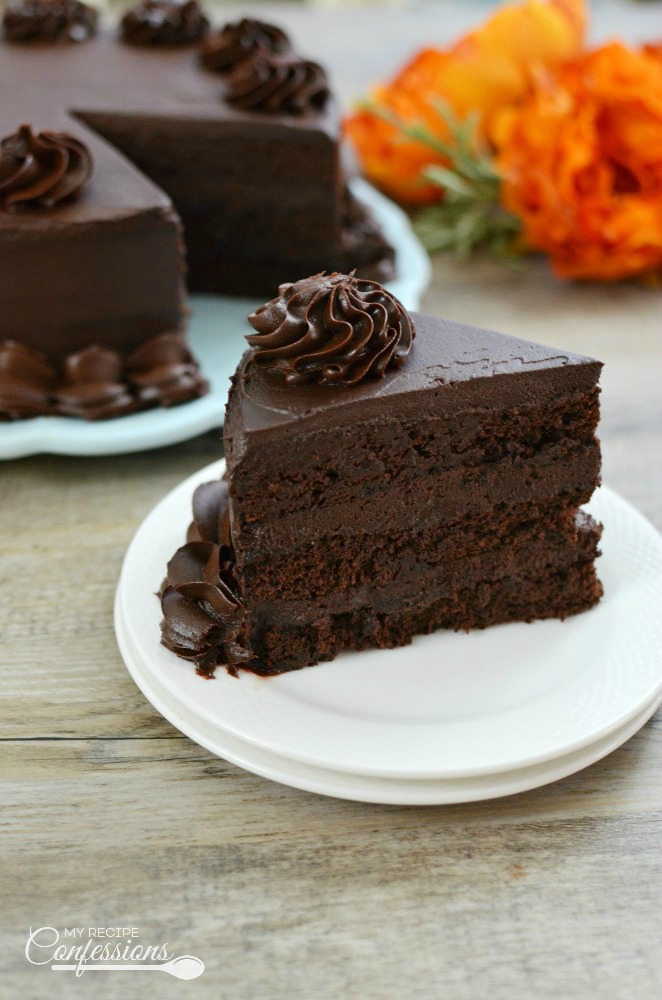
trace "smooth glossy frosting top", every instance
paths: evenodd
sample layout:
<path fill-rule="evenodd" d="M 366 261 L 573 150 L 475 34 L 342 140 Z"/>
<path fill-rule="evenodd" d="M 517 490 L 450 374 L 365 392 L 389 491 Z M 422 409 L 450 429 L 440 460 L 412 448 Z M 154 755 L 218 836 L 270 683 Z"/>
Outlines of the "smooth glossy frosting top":
<path fill-rule="evenodd" d="M 398 368 L 388 370 L 382 379 L 367 379 L 336 392 L 316 383 L 292 384 L 273 372 L 269 366 L 256 363 L 253 350 L 246 352 L 235 377 L 226 418 L 226 441 L 233 438 L 240 450 L 247 435 L 280 430 L 290 423 L 305 419 L 312 426 L 327 428 L 330 419 L 352 421 L 364 419 L 369 412 L 374 417 L 382 408 L 387 413 L 394 404 L 394 397 L 408 396 L 407 406 L 417 408 L 420 390 L 434 390 L 435 400 L 427 404 L 446 416 L 461 406 L 475 406 L 485 410 L 520 404 L 527 398 L 533 403 L 542 395 L 571 391 L 572 387 L 582 390 L 594 384 L 602 364 L 593 359 L 503 334 L 413 312 L 411 316 L 416 328 L 416 336 L 406 363 Z M 508 378 L 515 373 L 521 378 Z"/>

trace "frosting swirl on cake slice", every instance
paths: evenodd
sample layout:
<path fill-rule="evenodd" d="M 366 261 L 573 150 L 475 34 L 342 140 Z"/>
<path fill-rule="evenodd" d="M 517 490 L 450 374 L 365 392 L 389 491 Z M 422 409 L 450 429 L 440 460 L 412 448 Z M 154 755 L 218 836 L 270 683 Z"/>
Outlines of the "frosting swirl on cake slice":
<path fill-rule="evenodd" d="M 294 283 L 280 286 L 279 295 L 247 317 L 257 333 L 247 336 L 257 364 L 266 364 L 283 375 L 289 384 L 317 382 L 323 385 L 354 385 L 366 378 L 382 378 L 388 369 L 401 367 L 410 350 L 415 334 L 413 321 L 400 302 L 377 282 L 337 273 L 329 275 L 322 273 Z"/>
<path fill-rule="evenodd" d="M 229 530 L 227 484 L 223 481 L 204 484 L 195 491 L 193 502 L 194 521 L 189 530 L 189 541 L 177 551 L 168 564 L 166 577 L 160 593 L 163 620 L 161 624 L 162 643 L 178 655 L 195 663 L 198 674 L 212 678 L 216 665 L 225 664 L 231 673 L 236 673 L 237 667 L 249 665 L 254 657 L 247 646 L 245 613 L 232 572 L 234 557 Z"/>

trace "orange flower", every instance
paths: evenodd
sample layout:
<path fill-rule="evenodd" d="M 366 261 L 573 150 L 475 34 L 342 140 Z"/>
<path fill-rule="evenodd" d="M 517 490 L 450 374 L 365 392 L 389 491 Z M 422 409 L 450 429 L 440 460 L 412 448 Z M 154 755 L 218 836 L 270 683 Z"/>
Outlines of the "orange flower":
<path fill-rule="evenodd" d="M 563 277 L 611 280 L 662 268 L 662 62 L 655 57 L 614 43 L 582 56 L 539 84 L 527 103 L 503 117 L 499 125 L 497 166 L 504 178 L 502 194 L 505 207 L 523 220 L 523 238 L 532 247 L 550 254 L 555 271 Z"/>
<path fill-rule="evenodd" d="M 644 44 L 642 47 L 642 51 L 659 59 L 662 59 L 662 39 L 657 41 Z"/>
<path fill-rule="evenodd" d="M 484 134 L 490 137 L 495 119 L 501 108 L 521 101 L 531 89 L 533 77 L 543 68 L 555 66 L 579 52 L 585 28 L 585 0 L 526 0 L 518 5 L 507 5 L 500 9 L 481 27 L 462 38 L 448 50 L 427 49 L 420 52 L 389 84 L 375 89 L 371 96 L 376 103 L 408 124 L 423 124 L 442 141 L 448 136 L 444 120 L 434 109 L 434 101 L 444 101 L 461 117 L 474 110 L 481 115 Z M 423 144 L 402 137 L 398 130 L 370 110 L 360 110 L 346 120 L 346 130 L 356 147 L 366 175 L 398 200 L 412 204 L 424 204 L 440 198 L 440 187 L 427 184 L 420 177 L 421 169 L 432 163 L 444 163 L 443 155 L 436 156 Z"/>

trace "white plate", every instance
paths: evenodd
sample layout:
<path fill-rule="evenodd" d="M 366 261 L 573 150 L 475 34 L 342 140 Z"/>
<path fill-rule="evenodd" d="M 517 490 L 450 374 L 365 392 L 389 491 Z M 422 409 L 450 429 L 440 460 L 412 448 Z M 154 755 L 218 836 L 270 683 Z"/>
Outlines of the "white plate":
<path fill-rule="evenodd" d="M 500 797 L 530 790 L 563 778 L 594 763 L 623 744 L 645 724 L 660 704 L 660 697 L 656 698 L 631 720 L 608 735 L 582 749 L 544 763 L 497 774 L 464 778 L 420 780 L 394 779 L 340 772 L 305 764 L 261 749 L 224 731 L 188 709 L 157 681 L 149 667 L 140 660 L 127 635 L 118 588 L 115 606 L 115 622 L 118 645 L 131 676 L 153 706 L 180 731 L 214 754 L 244 769 L 274 781 L 300 789 L 334 797 L 373 803 L 408 805 L 434 805 L 476 801 Z"/>
<path fill-rule="evenodd" d="M 174 444 L 222 425 L 229 381 L 246 347 L 244 334 L 251 331 L 245 317 L 261 303 L 261 299 L 240 299 L 223 296 L 192 295 L 190 299 L 192 313 L 189 330 L 189 342 L 211 387 L 210 393 L 201 399 L 169 409 L 160 408 L 111 420 L 88 423 L 79 419 L 63 417 L 43 417 L 0 424 L 0 459 L 10 459 L 43 452 L 87 456 L 125 453 Z M 409 310 L 417 309 L 431 275 L 429 258 L 415 236 L 405 213 L 363 180 L 357 178 L 349 182 L 354 194 L 374 211 L 386 237 L 396 250 L 396 277 L 386 285 Z"/>
<path fill-rule="evenodd" d="M 197 677 L 192 666 L 159 645 L 160 606 L 154 595 L 164 575 L 165 564 L 184 539 L 194 486 L 222 475 L 222 461 L 200 471 L 169 494 L 146 518 L 126 553 L 119 591 L 125 627 L 138 659 L 181 708 L 255 747 L 314 766 L 363 775 L 420 780 L 482 776 L 536 765 L 581 749 L 623 727 L 662 694 L 662 538 L 636 510 L 606 487 L 598 491 L 588 508 L 605 526 L 599 570 L 606 596 L 594 610 L 567 620 L 510 624 L 468 634 L 439 631 L 400 649 L 344 654 L 332 662 L 265 680 L 243 671 L 238 680 L 219 669 L 213 682 Z"/>

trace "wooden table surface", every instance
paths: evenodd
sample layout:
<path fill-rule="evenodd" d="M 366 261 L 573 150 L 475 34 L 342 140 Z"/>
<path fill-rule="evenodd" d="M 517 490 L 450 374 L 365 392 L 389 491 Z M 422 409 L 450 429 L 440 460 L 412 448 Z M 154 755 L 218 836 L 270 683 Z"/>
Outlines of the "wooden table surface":
<path fill-rule="evenodd" d="M 114 590 L 126 546 L 149 509 L 180 480 L 219 457 L 218 434 L 211 432 L 189 443 L 144 454 L 94 459 L 39 456 L 1 465 L 0 546 L 2 553 L 2 834 L 0 995 L 11 997 L 206 997 L 257 1000 L 430 997 L 510 1000 L 592 998 L 635 1000 L 662 995 L 661 920 L 662 718 L 659 714 L 619 751 L 579 774 L 527 794 L 477 804 L 431 808 L 402 808 L 356 804 L 298 792 L 241 771 L 190 742 L 159 716 L 130 680 L 117 651 L 111 620 Z M 604 361 L 602 434 L 605 481 L 662 528 L 661 293 L 637 285 L 598 288 L 563 285 L 552 280 L 542 262 L 515 273 L 485 261 L 464 267 L 439 257 L 424 306 L 431 311 L 596 356 Z M 30 927 L 139 927 L 141 941 L 200 956 L 207 972 L 193 983 L 134 973 L 58 976 L 28 964 L 23 952 Z M 346 94 L 395 64 L 371 49 L 367 68 L 343 57 L 343 32 L 328 11 L 300 12 L 288 7 L 279 15 L 315 53 L 323 37 Z M 433 30 L 431 7 L 409 14 L 389 10 L 376 16 L 383 51 L 403 55 Z M 477 11 L 450 5 L 455 20 L 438 31 L 442 40 Z M 636 33 L 645 22 L 627 14 L 622 29 Z"/>

